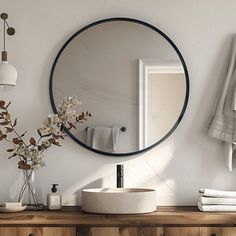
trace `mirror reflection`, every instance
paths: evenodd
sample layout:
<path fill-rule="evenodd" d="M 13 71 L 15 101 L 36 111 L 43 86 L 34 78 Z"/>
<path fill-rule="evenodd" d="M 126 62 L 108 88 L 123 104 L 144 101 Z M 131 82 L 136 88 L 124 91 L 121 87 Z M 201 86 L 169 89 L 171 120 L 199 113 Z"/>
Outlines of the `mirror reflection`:
<path fill-rule="evenodd" d="M 76 34 L 63 49 L 55 63 L 51 76 L 53 105 L 57 106 L 64 97 L 74 95 L 79 97 L 82 102 L 82 110 L 87 110 L 92 113 L 92 118 L 72 132 L 73 138 L 83 145 L 106 154 L 128 155 L 148 148 L 163 140 L 174 130 L 183 114 L 187 96 L 187 88 L 185 71 L 178 54 L 172 45 L 158 32 L 146 25 L 131 21 L 121 20 L 113 20 L 96 24 Z"/>

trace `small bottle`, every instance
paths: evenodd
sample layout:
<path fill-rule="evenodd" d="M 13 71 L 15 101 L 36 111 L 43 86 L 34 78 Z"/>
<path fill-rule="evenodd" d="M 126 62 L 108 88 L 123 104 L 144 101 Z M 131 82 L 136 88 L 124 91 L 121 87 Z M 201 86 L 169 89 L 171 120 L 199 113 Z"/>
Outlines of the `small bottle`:
<path fill-rule="evenodd" d="M 57 188 L 58 184 L 52 184 L 52 186 L 53 186 L 51 190 L 52 192 L 48 194 L 47 203 L 49 211 L 50 210 L 60 210 L 62 207 L 62 196 L 58 193 L 57 192 L 58 189 Z"/>

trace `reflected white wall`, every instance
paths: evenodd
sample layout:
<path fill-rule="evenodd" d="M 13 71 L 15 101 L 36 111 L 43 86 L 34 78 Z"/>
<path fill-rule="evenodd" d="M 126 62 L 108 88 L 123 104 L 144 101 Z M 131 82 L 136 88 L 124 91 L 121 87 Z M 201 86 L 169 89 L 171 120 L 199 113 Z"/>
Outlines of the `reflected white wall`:
<path fill-rule="evenodd" d="M 148 73 L 148 106 L 147 110 L 148 130 L 147 135 L 148 139 L 147 142 L 149 145 L 155 143 L 158 137 L 162 138 L 170 131 L 170 127 L 172 128 L 180 115 L 183 107 L 186 92 L 185 77 L 184 73 Z"/>

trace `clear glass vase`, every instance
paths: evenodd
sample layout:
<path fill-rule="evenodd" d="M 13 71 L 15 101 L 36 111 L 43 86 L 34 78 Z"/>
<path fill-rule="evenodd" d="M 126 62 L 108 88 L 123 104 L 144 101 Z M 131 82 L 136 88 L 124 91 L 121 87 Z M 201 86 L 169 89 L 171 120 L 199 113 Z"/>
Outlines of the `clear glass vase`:
<path fill-rule="evenodd" d="M 36 173 L 34 169 L 29 169 L 31 170 L 21 170 L 21 175 L 19 180 L 20 184 L 19 185 L 18 184 L 19 188 L 17 196 L 17 200 L 18 202 L 22 202 L 22 204 L 27 205 L 27 209 L 35 210 L 43 208 L 42 200 L 42 196 L 41 187 L 39 182 L 36 177 Z"/>

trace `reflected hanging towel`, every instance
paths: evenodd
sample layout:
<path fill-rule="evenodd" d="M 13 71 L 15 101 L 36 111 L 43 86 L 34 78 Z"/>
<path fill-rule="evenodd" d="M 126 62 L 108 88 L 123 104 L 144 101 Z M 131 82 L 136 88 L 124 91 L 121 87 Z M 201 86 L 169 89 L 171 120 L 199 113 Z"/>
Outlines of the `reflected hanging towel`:
<path fill-rule="evenodd" d="M 87 131 L 87 145 L 88 145 L 95 149 L 106 152 L 113 152 L 117 151 L 118 142 L 119 134 L 119 128 L 117 127 L 89 127 Z"/>
<path fill-rule="evenodd" d="M 236 82 L 236 34 L 233 39 L 231 54 L 231 57 L 229 63 L 224 85 L 220 95 L 215 113 L 212 121 L 209 128 L 208 133 L 209 136 L 218 140 L 223 141 L 223 145 L 225 158 L 226 163 L 230 171 L 236 167 L 236 112 L 236 86 L 235 88 Z"/>

